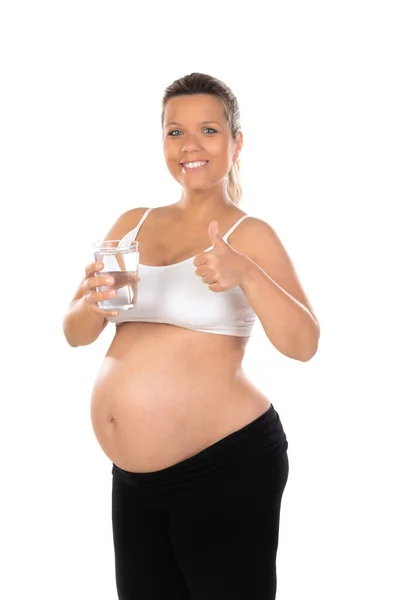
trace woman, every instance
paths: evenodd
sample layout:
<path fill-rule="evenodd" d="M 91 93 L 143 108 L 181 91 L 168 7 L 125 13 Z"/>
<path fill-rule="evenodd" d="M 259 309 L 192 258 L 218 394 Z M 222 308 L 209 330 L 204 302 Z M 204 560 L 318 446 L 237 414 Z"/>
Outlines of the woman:
<path fill-rule="evenodd" d="M 112 292 L 96 292 L 96 286 L 110 285 L 105 276 L 95 275 L 104 265 L 90 264 L 64 319 L 64 333 L 71 347 L 93 343 L 110 321 L 116 323 L 116 333 L 103 362 L 93 392 L 91 410 L 94 431 L 100 445 L 113 464 L 112 513 L 117 590 L 120 600 L 223 600 L 272 600 L 276 594 L 276 561 L 281 500 L 288 476 L 288 444 L 279 416 L 268 398 L 249 382 L 241 366 L 254 321 L 258 317 L 269 340 L 283 355 L 305 362 L 316 353 L 320 328 L 287 254 L 274 230 L 265 221 L 249 216 L 238 208 L 241 190 L 238 178 L 239 158 L 243 142 L 237 100 L 225 83 L 207 75 L 194 73 L 173 82 L 165 91 L 162 105 L 163 151 L 170 174 L 182 185 L 182 196 L 176 204 L 154 208 L 135 208 L 124 213 L 111 228 L 105 239 L 137 240 L 140 244 L 140 281 L 137 307 L 120 313 L 100 310 L 97 303 L 112 296 Z"/>

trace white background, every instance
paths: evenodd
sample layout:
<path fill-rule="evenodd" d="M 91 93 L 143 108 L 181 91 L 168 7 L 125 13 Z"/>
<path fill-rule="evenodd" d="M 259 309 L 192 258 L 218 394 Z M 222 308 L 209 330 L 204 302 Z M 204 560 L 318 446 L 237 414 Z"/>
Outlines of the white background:
<path fill-rule="evenodd" d="M 278 600 L 399 599 L 400 587 L 395 571 L 399 562 L 399 394 L 398 223 L 394 216 L 399 200 L 399 22 L 395 14 L 395 2 L 259 2 L 144 3 L 121 1 L 13 2 L 0 8 L 0 99 L 2 280 L 1 303 L 2 327 L 0 596 L 5 599 L 116 599 L 111 521 L 111 464 L 98 445 L 90 423 L 90 389 L 115 330 L 111 325 L 90 347 L 70 348 L 62 335 L 62 318 L 91 257 L 91 241 L 102 238 L 121 213 L 136 206 L 162 206 L 177 201 L 181 191 L 166 169 L 162 153 L 160 116 L 162 92 L 173 80 L 195 70 L 211 74 L 227 82 L 239 99 L 245 143 L 242 155 L 243 210 L 272 224 L 286 247 L 322 326 L 318 354 L 306 364 L 282 356 L 270 343 L 258 323 L 245 358 L 244 368 L 257 386 L 269 396 L 280 416 L 289 441 L 290 472 L 282 503 L 278 560 Z"/>

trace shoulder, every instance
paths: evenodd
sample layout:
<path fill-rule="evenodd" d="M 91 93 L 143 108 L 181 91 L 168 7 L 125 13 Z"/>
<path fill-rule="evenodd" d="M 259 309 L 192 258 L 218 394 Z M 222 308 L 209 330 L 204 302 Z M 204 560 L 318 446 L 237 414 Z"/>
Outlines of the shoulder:
<path fill-rule="evenodd" d="M 243 251 L 251 258 L 255 257 L 259 252 L 262 247 L 265 247 L 265 244 L 272 244 L 278 240 L 277 233 L 271 225 L 265 221 L 242 212 L 244 213 L 238 214 L 238 219 L 242 216 L 246 216 L 231 236 L 235 236 L 235 243 L 241 248 L 240 252 Z"/>
<path fill-rule="evenodd" d="M 236 213 L 236 221 L 240 219 L 242 216 L 246 216 L 233 231 L 227 242 L 238 252 L 246 256 L 259 264 L 261 259 L 265 265 L 265 257 L 269 257 L 272 259 L 273 254 L 278 253 L 283 251 L 283 246 L 278 237 L 277 233 L 270 224 L 263 220 L 240 211 Z"/>
<path fill-rule="evenodd" d="M 148 208 L 146 207 L 139 207 L 137 208 L 131 209 L 125 212 L 119 216 L 106 235 L 105 239 L 120 239 L 137 226 L 140 220 Z"/>
<path fill-rule="evenodd" d="M 239 252 L 243 253 L 265 269 L 265 267 L 273 268 L 278 265 L 288 265 L 291 261 L 288 255 L 287 251 L 273 226 L 267 222 L 259 218 L 248 216 L 237 229 L 238 233 L 237 242 L 240 247 Z"/>
<path fill-rule="evenodd" d="M 268 223 L 260 218 L 254 217 L 248 214 L 247 217 L 244 221 L 245 222 L 249 231 L 251 230 L 254 233 L 265 233 L 263 234 L 271 233 L 274 231 L 272 226 Z"/>
<path fill-rule="evenodd" d="M 236 243 L 235 250 L 246 256 L 254 262 L 278 284 L 278 285 L 309 310 L 317 323 L 318 321 L 314 311 L 297 274 L 293 261 L 279 236 L 273 227 L 268 223 L 259 218 L 249 217 L 242 222 L 238 230 L 241 230 Z"/>

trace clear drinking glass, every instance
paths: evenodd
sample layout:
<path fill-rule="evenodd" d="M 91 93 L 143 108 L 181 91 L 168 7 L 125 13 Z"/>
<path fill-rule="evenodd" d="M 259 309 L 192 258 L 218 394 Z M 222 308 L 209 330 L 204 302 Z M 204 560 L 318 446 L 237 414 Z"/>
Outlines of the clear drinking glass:
<path fill-rule="evenodd" d="M 95 275 L 102 276 L 110 276 L 114 278 L 114 284 L 107 286 L 102 286 L 96 287 L 96 291 L 101 292 L 115 289 L 118 293 L 114 297 L 98 303 L 99 308 L 103 310 L 118 311 L 131 309 L 135 307 L 137 302 L 137 287 L 139 260 L 139 242 L 134 241 L 123 243 L 119 240 L 106 240 L 108 241 L 95 242 L 92 244 L 95 249 L 94 256 L 96 262 L 103 262 L 104 268 L 100 271 L 95 273 Z"/>

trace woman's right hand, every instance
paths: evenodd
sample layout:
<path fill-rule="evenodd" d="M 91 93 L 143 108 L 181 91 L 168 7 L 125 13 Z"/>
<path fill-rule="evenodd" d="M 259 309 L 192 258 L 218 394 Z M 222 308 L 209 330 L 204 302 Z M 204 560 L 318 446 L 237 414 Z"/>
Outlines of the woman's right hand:
<path fill-rule="evenodd" d="M 91 311 L 104 317 L 116 316 L 120 315 L 118 311 L 103 310 L 99 308 L 97 303 L 108 300 L 114 297 L 118 291 L 111 289 L 101 292 L 96 291 L 96 287 L 113 285 L 114 281 L 113 277 L 106 275 L 93 275 L 97 272 L 101 271 L 104 267 L 104 263 L 98 262 L 100 263 L 92 263 L 85 268 L 86 278 L 82 284 L 83 297 L 87 306 Z"/>

